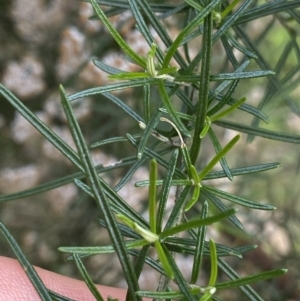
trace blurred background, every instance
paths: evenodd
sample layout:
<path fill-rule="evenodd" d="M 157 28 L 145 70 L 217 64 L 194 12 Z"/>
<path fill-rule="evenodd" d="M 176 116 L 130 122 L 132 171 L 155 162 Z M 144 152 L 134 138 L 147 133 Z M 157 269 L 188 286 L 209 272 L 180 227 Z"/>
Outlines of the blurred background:
<path fill-rule="evenodd" d="M 136 70 L 134 65 L 127 62 L 115 43 L 100 22 L 88 20 L 93 13 L 90 4 L 76 1 L 40 0 L 23 1 L 22 0 L 0 1 L 0 81 L 8 88 L 69 144 L 74 147 L 60 104 L 58 85 L 63 84 L 68 94 L 88 88 L 107 84 L 106 74 L 93 65 L 92 60 L 96 58 L 110 65 L 123 70 Z M 240 178 L 236 177 L 234 182 L 219 180 L 212 183 L 219 188 L 255 201 L 269 203 L 278 208 L 273 212 L 248 211 L 241 208 L 238 216 L 245 224 L 248 239 L 229 229 L 214 229 L 209 232 L 219 242 L 232 246 L 247 244 L 259 244 L 257 249 L 246 254 L 243 260 L 230 258 L 228 262 L 243 276 L 260 271 L 278 268 L 288 268 L 289 272 L 284 277 L 252 286 L 267 300 L 299 300 L 300 290 L 299 256 L 300 252 L 299 146 L 257 138 L 250 144 L 246 143 L 247 136 L 242 133 L 242 141 L 227 158 L 231 168 L 271 162 L 281 162 L 281 168 L 259 174 L 248 175 Z M 28 198 L 0 203 L 0 219 L 13 235 L 32 264 L 72 277 L 79 277 L 74 264 L 65 260 L 67 256 L 56 251 L 59 246 L 89 246 L 110 243 L 105 231 L 101 231 L 97 220 L 98 214 L 94 202 L 78 190 L 73 183 L 60 188 Z M 0 97 L 0 195 L 17 192 L 78 171 L 24 119 L 12 108 L 6 100 Z M 138 126 L 104 97 L 98 96 L 90 99 L 82 99 L 74 104 L 76 114 L 89 144 L 105 138 L 139 132 Z M 244 29 L 255 40 L 270 21 L 275 23 L 259 43 L 259 48 L 273 69 L 290 38 L 288 29 L 280 23 L 280 18 L 266 17 L 248 24 Z M 288 108 L 279 95 L 275 94 L 272 101 L 264 110 L 270 118 L 270 124 L 260 126 L 279 131 L 300 134 L 300 118 Z M 116 258 L 109 255 L 90 257 L 85 263 L 95 282 L 115 286 L 125 286 Z M 126 12 L 110 19 L 136 52 L 145 56 L 149 47 L 134 26 L 135 22 L 130 13 Z M 131 182 L 120 191 L 122 197 L 140 211 L 146 206 L 147 190 L 134 188 L 132 183 L 148 177 L 147 167 L 143 167 L 133 177 Z M 247 103 L 257 106 L 264 95 L 267 79 L 254 79 L 241 84 L 233 96 L 238 99 L 247 95 Z M 92 151 L 95 164 L 110 164 L 127 155 L 131 155 L 135 150 L 112 144 Z M 141 90 L 123 90 L 119 95 L 127 104 L 141 111 Z M 221 65 L 228 70 L 223 49 L 217 43 L 214 47 L 213 70 L 218 73 Z M 168 18 L 164 21 L 173 39 L 178 33 L 176 25 L 181 23 L 180 19 Z M 114 187 L 126 169 L 104 175 L 106 181 Z M 149 280 L 158 275 L 150 270 L 141 277 L 141 288 L 156 289 L 149 284 Z M 15 257 L 4 238 L 0 235 L 0 255 Z M 202 160 L 208 161 L 214 152 L 208 138 L 202 149 Z M 286 59 L 283 75 L 299 64 L 295 54 Z M 236 133 L 215 127 L 223 145 Z M 296 86 L 289 93 L 298 110 L 300 88 Z M 224 300 L 241 300 L 237 291 L 223 292 Z M 247 124 L 251 124 L 251 117 L 236 113 L 235 120 Z M 179 263 L 183 271 L 189 268 L 188 259 L 182 256 Z M 174 199 L 174 190 L 169 197 Z M 295 39 L 299 46 L 299 38 Z"/>

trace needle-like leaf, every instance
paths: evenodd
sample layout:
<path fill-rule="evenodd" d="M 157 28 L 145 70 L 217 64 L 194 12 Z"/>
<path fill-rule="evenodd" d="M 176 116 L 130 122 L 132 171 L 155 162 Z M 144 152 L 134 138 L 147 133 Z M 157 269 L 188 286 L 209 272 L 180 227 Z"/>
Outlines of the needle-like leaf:
<path fill-rule="evenodd" d="M 140 299 L 135 297 L 134 292 L 138 289 L 138 285 L 132 264 L 130 261 L 128 253 L 119 230 L 117 226 L 103 188 L 93 163 L 86 144 L 82 135 L 80 128 L 72 110 L 71 106 L 62 86 L 60 88 L 62 106 L 63 106 L 74 141 L 77 147 L 84 171 L 89 182 L 93 194 L 101 213 L 104 217 L 104 219 L 108 226 L 108 231 L 115 249 L 119 257 L 129 289 L 133 297 L 133 300 L 138 300 Z"/>

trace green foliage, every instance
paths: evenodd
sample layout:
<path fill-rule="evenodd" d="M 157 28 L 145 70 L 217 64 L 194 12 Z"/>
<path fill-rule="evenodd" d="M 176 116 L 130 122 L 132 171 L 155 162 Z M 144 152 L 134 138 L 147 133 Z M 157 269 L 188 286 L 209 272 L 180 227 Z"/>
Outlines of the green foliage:
<path fill-rule="evenodd" d="M 204 183 L 208 180 L 226 177 L 232 182 L 236 176 L 260 172 L 279 167 L 278 162 L 235 168 L 230 167 L 225 157 L 228 152 L 232 152 L 241 135 L 237 135 L 225 146 L 215 126 L 248 134 L 249 142 L 256 136 L 291 143 L 300 143 L 300 135 L 274 131 L 259 127 L 260 121 L 268 122 L 268 117 L 263 110 L 274 94 L 278 93 L 293 113 L 300 115 L 298 107 L 288 93 L 292 92 L 296 85 L 298 68 L 294 68 L 285 75 L 280 77 L 287 63 L 289 52 L 295 51 L 299 63 L 300 59 L 293 22 L 299 22 L 299 1 L 273 1 L 262 4 L 254 0 L 236 1 L 182 1 L 178 4 L 156 3 L 144 0 L 110 1 L 90 0 L 96 14 L 129 60 L 141 68 L 141 72 L 128 72 L 109 67 L 98 60 L 93 61 L 95 65 L 109 74 L 109 78 L 119 82 L 86 90 L 67 96 L 62 85 L 60 89 L 61 101 L 77 151 L 73 150 L 18 99 L 1 84 L 0 89 L 2 96 L 72 163 L 80 171 L 70 175 L 28 190 L 0 197 L 0 201 L 10 201 L 40 193 L 72 182 L 94 199 L 98 207 L 101 224 L 107 229 L 112 244 L 105 246 L 77 247 L 59 247 L 60 252 L 72 253 L 69 259 L 74 260 L 83 278 L 97 300 L 102 300 L 81 260 L 91 255 L 116 252 L 128 286 L 127 300 L 139 300 L 143 297 L 159 299 L 216 300 L 220 290 L 238 287 L 250 301 L 263 300 L 248 284 L 280 276 L 286 272 L 283 268 L 241 277 L 220 257 L 231 256 L 241 257 L 256 246 L 230 247 L 215 243 L 213 239 L 206 240 L 207 228 L 229 221 L 231 226 L 240 230 L 244 228 L 236 215 L 237 209 L 228 208 L 228 203 L 258 210 L 274 210 L 275 206 L 258 202 L 224 191 Z M 135 120 L 140 129 L 138 134 L 124 133 L 124 137 L 111 137 L 92 144 L 91 148 L 110 143 L 126 143 L 137 148 L 130 157 L 122 158 L 119 163 L 111 166 L 94 166 L 89 150 L 72 109 L 72 101 L 88 96 L 101 94 L 122 109 L 124 115 Z M 258 44 L 264 33 L 254 41 L 246 34 L 246 24 L 267 15 L 278 18 L 288 30 L 290 42 L 278 61 L 273 72 L 265 58 L 269 53 L 259 51 Z M 125 185 L 136 170 L 150 160 L 149 180 L 137 181 L 136 187 L 149 186 L 148 220 L 128 205 L 116 192 Z M 131 9 L 138 29 L 149 46 L 148 56 L 143 57 L 135 53 L 109 21 L 110 14 L 119 14 Z M 237 100 L 233 92 L 244 82 L 251 84 L 251 78 L 263 77 L 268 81 L 265 94 L 257 108 L 247 104 L 245 96 Z M 49 293 L 4 225 L 0 223 L 0 229 L 23 266 L 27 267 L 28 276 L 43 300 L 50 300 L 54 292 Z M 143 291 L 139 288 L 138 279 L 145 263 L 162 274 L 157 292 Z M 144 87 L 143 111 L 132 108 L 111 92 L 136 87 Z M 126 166 L 131 168 L 114 189 L 103 180 L 101 173 Z M 183 276 L 176 263 L 176 253 L 187 253 L 194 266 L 188 279 Z M 185 20 L 174 41 L 169 35 L 162 21 L 169 16 Z M 216 42 L 220 42 L 226 54 L 225 65 L 212 73 Z M 207 286 L 201 287 L 196 285 L 202 268 L 203 257 L 209 258 L 211 266 Z M 171 186 L 177 186 L 176 201 L 170 214 L 166 215 L 166 206 Z M 202 144 L 211 141 L 216 153 L 211 160 L 202 157 Z M 244 114 L 253 118 L 251 125 L 234 122 L 231 113 Z M 190 43 L 201 35 L 202 42 L 194 58 L 190 58 Z M 166 51 L 157 45 L 150 30 L 151 26 L 165 45 Z M 260 70 L 245 70 L 249 65 L 250 61 L 254 61 Z M 158 256 L 158 262 L 149 256 L 149 249 L 155 249 Z M 230 278 L 226 282 L 218 278 L 220 270 Z M 178 287 L 174 290 L 163 284 L 169 281 Z M 179 110 L 172 97 L 177 96 L 181 101 Z M 130 254 L 138 258 L 135 267 L 130 258 Z M 153 101 L 153 90 L 158 93 L 159 101 Z M 166 121 L 171 129 L 167 130 L 161 126 Z M 199 160 L 209 161 L 204 167 Z M 219 162 L 221 170 L 213 170 Z M 164 179 L 156 179 L 161 174 Z"/>

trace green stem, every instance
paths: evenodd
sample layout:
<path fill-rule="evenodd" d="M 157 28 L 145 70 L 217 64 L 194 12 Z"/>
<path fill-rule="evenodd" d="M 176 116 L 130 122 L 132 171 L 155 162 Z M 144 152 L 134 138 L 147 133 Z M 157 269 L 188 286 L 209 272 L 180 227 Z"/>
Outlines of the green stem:
<path fill-rule="evenodd" d="M 156 189 L 157 169 L 157 163 L 155 159 L 152 159 L 150 165 L 150 178 L 149 197 L 149 217 L 150 231 L 154 233 L 156 233 Z"/>
<path fill-rule="evenodd" d="M 195 127 L 193 141 L 190 152 L 191 161 L 193 165 L 195 165 L 198 155 L 200 148 L 201 141 L 200 134 L 202 130 L 205 125 L 205 120 L 207 113 L 208 100 L 209 86 L 209 80 L 211 59 L 212 37 L 212 14 L 209 14 L 205 19 L 204 23 L 203 44 L 203 53 L 200 79 L 199 100 L 197 105 Z"/>

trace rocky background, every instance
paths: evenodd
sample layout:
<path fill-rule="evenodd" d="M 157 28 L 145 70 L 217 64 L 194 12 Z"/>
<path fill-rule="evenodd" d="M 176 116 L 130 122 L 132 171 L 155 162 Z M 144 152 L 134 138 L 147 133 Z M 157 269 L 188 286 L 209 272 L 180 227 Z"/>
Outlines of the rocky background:
<path fill-rule="evenodd" d="M 16 1 L 2 3 L 0 11 L 0 39 L 1 43 L 0 62 L 1 82 L 28 106 L 38 114 L 39 118 L 74 147 L 59 100 L 58 86 L 61 82 L 69 93 L 85 88 L 106 84 L 106 75 L 93 65 L 91 56 L 101 58 L 108 64 L 128 70 L 133 67 L 125 63 L 116 45 L 98 21 L 87 20 L 93 13 L 90 4 L 74 1 L 37 1 Z M 97 216 L 93 202 L 83 195 L 72 184 L 28 199 L 1 204 L 0 219 L 9 229 L 33 264 L 68 275 L 76 275 L 75 266 L 64 261 L 66 256 L 56 251 L 59 245 L 86 245 L 109 242 L 98 233 Z M 71 164 L 19 114 L 15 111 L 1 98 L 0 109 L 0 145 L 1 153 L 0 168 L 0 193 L 4 194 L 16 192 L 65 175 L 74 170 Z M 76 115 L 91 141 L 95 142 L 99 138 L 118 132 L 118 127 L 125 129 L 133 126 L 129 123 L 116 122 L 119 113 L 107 103 L 96 103 L 88 98 L 75 104 Z M 107 258 L 103 257 L 97 260 L 91 259 L 90 265 L 97 273 L 97 278 L 105 274 L 106 283 L 116 282 L 118 271 L 112 260 L 106 268 Z M 137 50 L 142 53 L 145 45 L 139 42 L 139 34 L 131 29 L 133 23 L 129 16 L 124 15 L 113 21 L 122 28 L 122 33 L 133 42 Z M 118 161 L 109 150 L 105 153 L 96 149 L 92 154 L 96 164 L 109 164 Z M 2 236 L 0 242 L 1 255 L 13 256 Z M 140 189 L 135 194 L 137 202 L 145 199 L 147 191 Z M 140 178 L 147 178 L 146 168 L 136 174 L 131 184 Z M 112 185 L 117 184 L 120 175 L 116 174 L 106 178 Z M 134 193 L 128 187 L 120 193 L 125 197 Z M 89 120 L 93 120 L 85 129 L 83 124 Z"/>
<path fill-rule="evenodd" d="M 18 97 L 69 144 L 74 146 L 60 106 L 58 85 L 63 84 L 69 94 L 87 88 L 107 84 L 106 75 L 94 66 L 91 59 L 96 58 L 123 70 L 134 70 L 134 66 L 124 60 L 115 43 L 99 22 L 88 20 L 93 13 L 90 5 L 84 2 L 51 0 L 13 0 L 0 2 L 0 81 Z M 248 176 L 247 181 L 237 180 L 235 184 L 218 181 L 219 187 L 255 200 L 268 202 L 281 209 L 274 213 L 241 211 L 239 218 L 247 223 L 247 232 L 253 236 L 248 242 L 229 232 L 225 235 L 217 231 L 210 233 L 219 241 L 233 245 L 259 243 L 259 249 L 246 255 L 246 259 L 239 263 L 232 263 L 241 275 L 274 268 L 285 267 L 290 269 L 288 276 L 272 282 L 268 288 L 263 284 L 255 286 L 269 300 L 291 300 L 300 294 L 299 274 L 296 263 L 300 248 L 298 235 L 299 223 L 299 185 L 295 184 L 299 179 L 296 165 L 299 147 L 256 139 L 252 144 L 239 147 L 239 156 L 229 157 L 229 161 L 234 167 L 280 160 L 283 164 L 281 169 L 256 176 Z M 79 246 L 103 244 L 110 242 L 104 232 L 100 232 L 94 202 L 72 184 L 29 198 L 0 204 L 0 219 L 13 234 L 31 263 L 56 272 L 78 278 L 75 265 L 66 261 L 66 256 L 56 251 L 59 246 Z M 0 97 L 0 194 L 13 193 L 60 177 L 76 171 L 68 161 L 46 141 L 41 136 L 26 120 L 13 110 L 5 100 Z M 106 100 L 100 97 L 81 100 L 75 104 L 75 111 L 89 143 L 115 135 L 123 135 L 128 131 L 135 131 L 138 125 L 122 120 L 122 113 Z M 124 286 L 117 261 L 112 255 L 92 257 L 85 262 L 95 282 L 117 286 Z M 131 15 L 125 13 L 111 19 L 136 51 L 145 55 L 148 47 L 134 28 L 134 21 Z M 143 167 L 134 176 L 131 182 L 119 193 L 139 210 L 146 206 L 147 191 L 131 187 L 135 181 L 148 178 L 147 168 Z M 132 155 L 132 149 L 111 146 L 93 150 L 93 156 L 96 163 L 108 164 L 118 161 L 119 156 Z M 141 278 L 142 288 L 156 289 L 150 285 L 157 274 L 150 271 Z M 254 104 L 262 93 L 262 87 L 258 85 L 245 92 Z M 285 126 L 287 130 L 299 131 L 299 120 L 291 113 Z M 128 91 L 122 91 L 122 97 L 127 99 L 129 104 L 139 107 L 138 95 L 133 95 Z M 105 179 L 112 185 L 117 184 L 124 170 L 105 175 Z M 14 257 L 4 238 L 0 235 L 0 254 Z M 179 264 L 183 270 L 189 269 L 191 264 L 183 257 Z M 224 142 L 233 134 L 223 130 Z M 281 114 L 277 113 L 275 122 L 283 122 Z M 167 20 L 166 26 L 173 24 L 174 20 Z M 211 153 L 211 146 L 207 145 L 206 153 Z M 229 298 L 234 299 L 234 293 L 230 292 Z"/>

